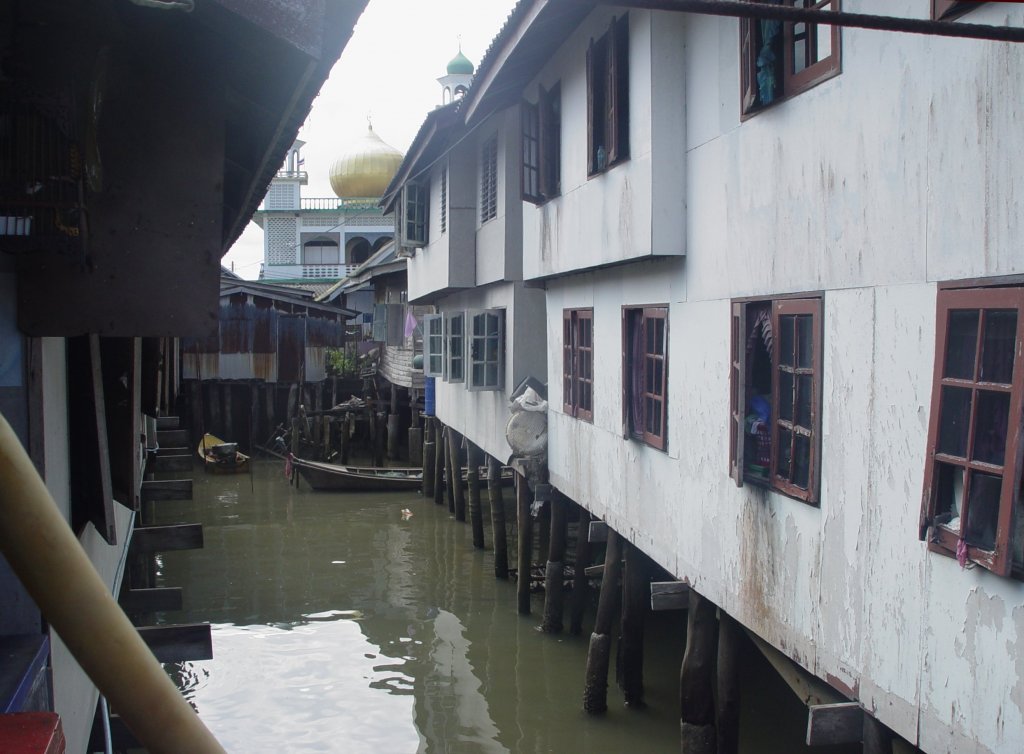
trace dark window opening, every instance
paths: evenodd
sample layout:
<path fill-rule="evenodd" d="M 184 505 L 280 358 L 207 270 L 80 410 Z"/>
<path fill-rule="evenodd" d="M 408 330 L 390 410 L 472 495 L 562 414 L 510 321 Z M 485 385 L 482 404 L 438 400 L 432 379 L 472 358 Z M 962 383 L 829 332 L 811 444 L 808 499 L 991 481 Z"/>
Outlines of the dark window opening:
<path fill-rule="evenodd" d="M 612 19 L 609 31 L 597 40 L 591 40 L 586 59 L 588 115 L 588 175 L 595 175 L 627 159 L 629 155 L 629 30 L 628 15 Z"/>
<path fill-rule="evenodd" d="M 667 444 L 668 307 L 626 308 L 623 313 L 624 413 L 624 422 L 628 436 L 664 451 Z"/>
<path fill-rule="evenodd" d="M 563 311 L 563 410 L 568 415 L 588 421 L 592 421 L 593 415 L 593 309 L 568 310 Z"/>

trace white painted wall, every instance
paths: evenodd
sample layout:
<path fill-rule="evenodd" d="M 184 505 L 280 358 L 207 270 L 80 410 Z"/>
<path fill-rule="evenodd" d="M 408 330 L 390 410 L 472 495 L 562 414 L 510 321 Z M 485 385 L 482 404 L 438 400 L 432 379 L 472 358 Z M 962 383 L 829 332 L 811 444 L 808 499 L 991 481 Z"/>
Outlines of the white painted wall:
<path fill-rule="evenodd" d="M 1024 50 L 1018 46 L 844 29 L 841 75 L 743 122 L 739 121 L 738 21 L 685 15 L 672 38 L 683 56 L 681 89 L 686 97 L 674 150 L 655 149 L 646 169 L 634 139 L 631 162 L 587 183 L 585 179 L 582 46 L 616 11 L 601 9 L 557 51 L 538 79 L 546 86 L 561 78 L 563 90 L 563 197 L 540 208 L 524 207 L 525 277 L 565 273 L 603 262 L 649 257 L 659 235 L 640 230 L 636 212 L 653 165 L 675 158 L 685 167 L 679 227 L 686 259 L 641 263 L 548 280 L 547 329 L 551 481 L 746 625 L 821 677 L 849 690 L 884 723 L 928 752 L 1019 752 L 1024 748 L 1024 585 L 928 552 L 918 533 L 934 355 L 936 283 L 945 280 L 1024 273 L 1021 233 Z M 730 300 L 735 296 L 823 291 L 822 489 L 820 509 L 751 485 L 736 489 L 728 474 Z M 625 304 L 670 303 L 668 448 L 663 453 L 622 437 L 621 307 Z M 569 418 L 561 412 L 561 310 L 594 307 L 594 423 Z M 844 10 L 925 18 L 930 4 L 922 0 L 845 0 Z M 989 3 L 963 21 L 1024 26 L 1024 7 Z M 644 55 L 644 36 L 658 49 L 663 23 L 631 11 L 633 55 Z M 642 107 L 631 99 L 635 139 L 648 128 Z M 630 65 L 634 98 L 652 86 L 632 79 L 642 67 Z M 616 201 L 629 181 L 632 215 Z M 632 232 L 609 226 L 606 217 L 627 218 Z"/>
<path fill-rule="evenodd" d="M 601 174 L 587 178 L 587 122 L 586 51 L 590 40 L 606 33 L 612 15 L 621 16 L 625 9 L 604 6 L 591 14 L 554 54 L 525 92 L 526 99 L 536 101 L 538 83 L 548 89 L 560 81 L 562 102 L 561 195 L 538 207 L 526 203 L 523 209 L 524 278 L 540 278 L 658 256 L 674 256 L 686 253 L 685 171 L 686 153 L 677 147 L 682 143 L 685 109 L 684 48 L 680 44 L 685 20 L 682 14 L 629 10 L 630 48 L 629 85 L 630 130 L 630 159 Z"/>

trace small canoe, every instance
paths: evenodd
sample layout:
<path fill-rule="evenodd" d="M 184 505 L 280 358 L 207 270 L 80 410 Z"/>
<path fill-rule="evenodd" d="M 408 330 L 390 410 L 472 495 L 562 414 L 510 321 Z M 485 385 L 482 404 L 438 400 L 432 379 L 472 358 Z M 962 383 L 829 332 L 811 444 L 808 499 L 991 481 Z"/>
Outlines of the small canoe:
<path fill-rule="evenodd" d="M 422 469 L 418 467 L 355 467 L 308 460 L 293 457 L 290 462 L 312 489 L 320 491 L 419 491 L 422 485 Z M 502 467 L 502 484 L 510 484 L 514 477 L 514 473 L 510 467 Z M 486 485 L 486 467 L 480 467 L 480 480 L 482 485 Z M 462 480 L 466 481 L 466 471 L 463 469 Z"/>
<path fill-rule="evenodd" d="M 198 447 L 198 455 L 204 462 L 204 466 L 207 472 L 218 473 L 238 473 L 247 471 L 250 457 L 237 450 L 237 443 L 228 443 L 207 432 L 203 437 Z"/>

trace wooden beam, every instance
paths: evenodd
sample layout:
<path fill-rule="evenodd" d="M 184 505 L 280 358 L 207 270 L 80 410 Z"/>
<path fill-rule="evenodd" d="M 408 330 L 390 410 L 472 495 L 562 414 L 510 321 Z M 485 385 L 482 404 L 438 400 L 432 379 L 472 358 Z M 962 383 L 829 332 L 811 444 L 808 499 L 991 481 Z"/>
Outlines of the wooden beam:
<path fill-rule="evenodd" d="M 157 434 L 157 440 L 160 446 L 171 446 L 178 447 L 187 446 L 189 442 L 188 431 L 183 429 L 167 430 L 162 430 L 158 429 Z"/>
<path fill-rule="evenodd" d="M 591 521 L 589 524 L 589 529 L 588 538 L 591 543 L 602 542 L 606 542 L 608 538 L 608 527 L 606 522 L 602 521 Z"/>
<path fill-rule="evenodd" d="M 149 465 L 149 471 L 164 473 L 171 472 L 191 471 L 192 467 L 192 455 L 158 455 Z"/>
<path fill-rule="evenodd" d="M 840 703 L 849 701 L 826 683 L 810 673 L 759 636 L 748 629 L 747 633 L 761 652 L 791 689 L 806 705 L 811 706 Z"/>
<path fill-rule="evenodd" d="M 141 627 L 136 630 L 156 657 L 159 663 L 208 660 L 213 658 L 211 627 L 209 623 Z"/>
<path fill-rule="evenodd" d="M 203 528 L 201 523 L 174 525 L 136 527 L 133 532 L 130 548 L 132 554 L 201 549 L 204 545 Z"/>
<path fill-rule="evenodd" d="M 603 577 L 605 565 L 603 563 L 585 567 L 584 573 L 587 578 L 594 578 Z"/>
<path fill-rule="evenodd" d="M 862 739 L 864 727 L 864 712 L 856 701 L 809 706 L 806 739 L 807 746 L 817 746 L 859 743 Z"/>
<path fill-rule="evenodd" d="M 680 581 L 658 582 L 650 582 L 650 598 L 652 611 L 659 611 L 689 609 L 689 593 L 690 587 L 687 581 L 681 580 Z"/>
<path fill-rule="evenodd" d="M 162 416 L 157 418 L 157 427 L 158 431 L 172 430 L 176 430 L 180 428 L 180 419 L 176 416 Z"/>
<path fill-rule="evenodd" d="M 179 587 L 165 587 L 163 588 L 129 589 L 122 589 L 118 602 L 126 613 L 135 613 L 182 610 L 183 606 L 183 590 Z"/>
<path fill-rule="evenodd" d="M 141 499 L 143 503 L 156 501 L 179 500 L 190 500 L 192 496 L 192 479 L 181 479 L 179 480 L 150 480 L 142 482 Z"/>

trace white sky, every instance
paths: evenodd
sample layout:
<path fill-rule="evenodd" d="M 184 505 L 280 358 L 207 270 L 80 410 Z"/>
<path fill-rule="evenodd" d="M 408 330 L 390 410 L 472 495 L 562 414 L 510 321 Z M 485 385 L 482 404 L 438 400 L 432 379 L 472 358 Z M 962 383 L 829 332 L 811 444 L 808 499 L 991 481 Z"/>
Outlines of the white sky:
<path fill-rule="evenodd" d="M 303 148 L 304 168 L 309 174 L 309 184 L 303 188 L 303 197 L 332 197 L 327 171 L 350 141 L 365 132 L 368 116 L 372 118 L 373 128 L 384 141 L 405 153 L 427 113 L 441 103 L 441 89 L 436 79 L 445 74 L 446 65 L 458 52 L 460 35 L 462 51 L 476 66 L 515 4 L 513 0 L 370 0 L 341 56 L 324 85 L 297 137 L 307 143 Z M 223 258 L 222 263 L 246 279 L 256 279 L 263 256 L 263 232 L 250 222 L 240 238 Z"/>

